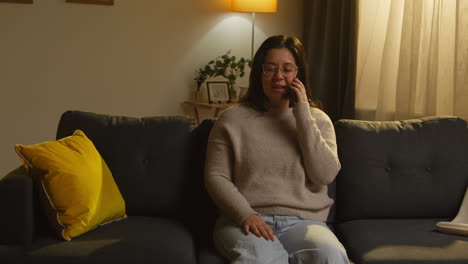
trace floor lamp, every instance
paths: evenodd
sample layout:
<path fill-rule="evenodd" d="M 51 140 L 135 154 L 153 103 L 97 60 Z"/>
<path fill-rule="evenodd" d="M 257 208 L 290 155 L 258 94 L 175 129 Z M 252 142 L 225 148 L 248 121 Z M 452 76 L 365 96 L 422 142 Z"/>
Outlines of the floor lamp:
<path fill-rule="evenodd" d="M 251 59 L 253 59 L 254 49 L 255 22 L 255 13 L 261 12 L 264 13 L 272 13 L 277 12 L 277 0 L 232 0 L 231 5 L 231 11 L 242 12 L 248 12 L 252 13 L 252 31 L 251 54 Z"/>

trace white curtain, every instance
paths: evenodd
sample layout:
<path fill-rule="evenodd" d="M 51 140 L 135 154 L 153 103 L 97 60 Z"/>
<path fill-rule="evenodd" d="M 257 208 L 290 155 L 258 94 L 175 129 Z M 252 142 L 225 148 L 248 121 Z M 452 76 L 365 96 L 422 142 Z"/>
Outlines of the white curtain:
<path fill-rule="evenodd" d="M 438 115 L 453 115 L 462 117 L 468 120 L 468 0 L 360 0 L 356 91 L 356 118 L 372 120 L 397 120 Z"/>

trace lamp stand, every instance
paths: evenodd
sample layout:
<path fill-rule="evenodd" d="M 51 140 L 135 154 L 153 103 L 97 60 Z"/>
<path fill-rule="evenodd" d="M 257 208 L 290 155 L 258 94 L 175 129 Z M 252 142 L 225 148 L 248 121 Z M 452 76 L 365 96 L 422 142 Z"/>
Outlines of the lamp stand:
<path fill-rule="evenodd" d="M 253 60 L 254 48 L 254 40 L 255 24 L 255 12 L 252 12 L 252 36 L 251 40 L 252 38 L 251 47 L 251 60 Z"/>

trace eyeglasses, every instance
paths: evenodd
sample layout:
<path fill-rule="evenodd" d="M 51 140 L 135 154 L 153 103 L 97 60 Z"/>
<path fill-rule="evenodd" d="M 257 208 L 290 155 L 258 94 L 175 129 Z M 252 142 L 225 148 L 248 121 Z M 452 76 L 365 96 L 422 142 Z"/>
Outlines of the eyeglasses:
<path fill-rule="evenodd" d="M 297 71 L 298 67 L 293 65 L 288 65 L 281 67 L 275 66 L 277 65 L 268 64 L 264 64 L 262 65 L 263 73 L 266 77 L 270 78 L 274 76 L 278 70 L 280 70 L 283 76 L 286 77 L 292 77 L 296 71 Z"/>

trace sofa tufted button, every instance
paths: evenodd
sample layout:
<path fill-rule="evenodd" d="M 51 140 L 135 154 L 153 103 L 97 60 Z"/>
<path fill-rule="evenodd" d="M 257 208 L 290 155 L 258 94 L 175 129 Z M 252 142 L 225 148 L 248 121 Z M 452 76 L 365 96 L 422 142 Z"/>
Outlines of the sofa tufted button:
<path fill-rule="evenodd" d="M 433 171 L 432 170 L 432 168 L 430 167 L 426 167 L 426 171 L 429 172 Z"/>
<path fill-rule="evenodd" d="M 143 163 L 144 165 L 148 165 L 149 164 L 149 160 L 150 159 L 147 158 L 143 159 Z"/>
<path fill-rule="evenodd" d="M 389 167 L 385 167 L 385 171 L 388 172 L 392 171 L 391 170 L 391 168 Z"/>

